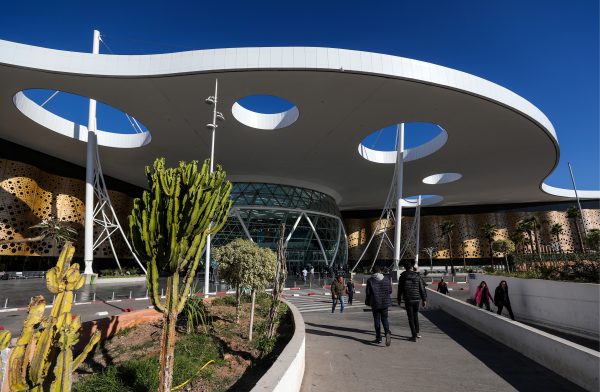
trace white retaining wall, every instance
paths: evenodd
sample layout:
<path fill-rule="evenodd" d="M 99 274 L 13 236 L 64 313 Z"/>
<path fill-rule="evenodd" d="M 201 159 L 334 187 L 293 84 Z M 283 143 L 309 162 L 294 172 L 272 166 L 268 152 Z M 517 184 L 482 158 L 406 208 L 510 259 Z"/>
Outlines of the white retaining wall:
<path fill-rule="evenodd" d="M 305 327 L 303 318 L 297 308 L 289 302 L 285 301 L 292 313 L 295 331 L 291 339 L 272 366 L 262 378 L 258 382 L 251 392 L 263 392 L 267 391 L 280 392 L 298 392 L 301 387 L 304 374 L 305 364 Z"/>
<path fill-rule="evenodd" d="M 600 356 L 598 352 L 523 324 L 484 310 L 454 298 L 440 294 L 428 288 L 428 303 L 431 308 L 438 308 L 467 324 L 471 327 L 518 352 L 576 384 L 590 391 L 598 391 L 600 387 L 599 380 Z"/>
<path fill-rule="evenodd" d="M 507 280 L 511 305 L 516 319 L 546 326 L 569 333 L 598 340 L 600 324 L 600 284 L 565 282 L 536 279 L 526 279 L 480 274 L 469 274 L 469 292 L 474 296 L 477 285 L 483 280 L 487 282 L 491 296 L 501 280 Z"/>

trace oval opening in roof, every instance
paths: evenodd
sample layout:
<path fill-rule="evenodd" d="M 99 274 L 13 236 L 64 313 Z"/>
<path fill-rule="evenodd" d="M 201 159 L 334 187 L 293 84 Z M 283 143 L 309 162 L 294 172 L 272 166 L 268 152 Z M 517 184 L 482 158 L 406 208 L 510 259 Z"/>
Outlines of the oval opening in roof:
<path fill-rule="evenodd" d="M 67 92 L 54 90 L 40 89 L 28 89 L 15 94 L 13 101 L 18 110 L 31 120 L 48 129 L 68 137 L 85 142 L 87 141 L 87 127 L 90 98 Z M 151 140 L 150 132 L 143 124 L 132 116 L 120 110 L 101 102 L 97 102 L 96 120 L 97 136 L 98 145 L 119 148 L 135 148 L 148 144 Z"/>
<path fill-rule="evenodd" d="M 251 95 L 242 98 L 235 102 L 232 108 L 232 113 L 236 120 L 245 125 L 252 128 L 266 130 L 271 130 L 280 129 L 291 125 L 299 118 L 299 111 L 295 104 L 281 97 L 270 95 Z"/>
<path fill-rule="evenodd" d="M 446 143 L 448 136 L 446 130 L 437 124 L 425 122 L 410 122 L 404 124 L 404 161 L 410 161 L 425 157 L 440 149 Z M 390 164 L 396 162 L 396 153 L 398 141 L 399 124 L 393 124 L 373 132 L 366 136 L 361 142 L 358 147 L 358 152 L 363 158 L 376 163 L 385 163 Z"/>

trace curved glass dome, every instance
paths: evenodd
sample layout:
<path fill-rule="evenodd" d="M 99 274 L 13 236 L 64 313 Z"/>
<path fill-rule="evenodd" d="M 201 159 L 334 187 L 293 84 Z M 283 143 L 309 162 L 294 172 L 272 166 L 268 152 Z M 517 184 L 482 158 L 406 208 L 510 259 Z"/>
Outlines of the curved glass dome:
<path fill-rule="evenodd" d="M 213 240 L 214 246 L 224 245 L 236 238 L 250 238 L 258 245 L 276 250 L 281 230 L 281 224 L 285 223 L 285 237 L 291 236 L 287 245 L 287 263 L 292 266 L 303 266 L 307 265 L 320 266 L 343 266 L 347 264 L 347 250 L 346 237 L 338 207 L 333 198 L 323 193 L 313 190 L 285 185 L 258 183 L 234 183 L 231 193 L 233 206 L 226 224 Z"/>

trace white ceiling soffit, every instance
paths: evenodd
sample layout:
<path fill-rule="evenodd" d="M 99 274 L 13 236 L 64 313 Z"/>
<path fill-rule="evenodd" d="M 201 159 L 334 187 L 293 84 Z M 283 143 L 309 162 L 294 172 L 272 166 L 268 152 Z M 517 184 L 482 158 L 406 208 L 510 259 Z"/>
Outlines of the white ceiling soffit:
<path fill-rule="evenodd" d="M 554 128 L 546 116 L 530 102 L 503 87 L 467 73 L 415 60 L 380 54 L 339 49 L 306 47 L 214 49 L 155 55 L 96 55 L 47 49 L 0 40 L 0 137 L 79 165 L 85 165 L 85 133 L 81 127 L 78 136 L 72 125 L 39 110 L 16 94 L 27 89 L 40 88 L 65 91 L 93 98 L 124 111 L 144 123 L 152 133 L 152 140 L 145 134 L 99 136 L 105 147 L 141 147 L 137 148 L 100 148 L 105 174 L 141 186 L 145 185 L 144 166 L 163 155 L 171 165 L 180 160 L 205 159 L 210 152 L 210 135 L 203 126 L 212 118 L 211 107 L 202 103 L 213 91 L 215 78 L 219 79 L 219 108 L 228 119 L 217 130 L 216 159 L 233 178 L 281 178 L 316 189 L 331 189 L 342 209 L 380 208 L 385 200 L 393 176 L 393 165 L 379 165 L 361 158 L 356 147 L 369 132 L 394 123 L 422 121 L 438 124 L 447 131 L 426 144 L 406 152 L 404 179 L 406 194 L 436 194 L 443 198 L 439 205 L 487 204 L 536 201 L 558 201 L 571 196 L 543 184 L 543 180 L 553 171 L 559 159 L 559 149 Z M 233 118 L 240 114 L 234 104 L 243 96 L 265 94 L 282 97 L 296 104 L 296 110 L 269 120 L 245 118 L 258 128 L 277 129 L 273 133 L 252 129 Z M 461 181 L 432 185 L 421 182 L 432 173 L 462 173 Z M 390 152 L 380 160 L 395 160 L 395 152 Z M 599 193 L 579 193 L 596 198 Z"/>

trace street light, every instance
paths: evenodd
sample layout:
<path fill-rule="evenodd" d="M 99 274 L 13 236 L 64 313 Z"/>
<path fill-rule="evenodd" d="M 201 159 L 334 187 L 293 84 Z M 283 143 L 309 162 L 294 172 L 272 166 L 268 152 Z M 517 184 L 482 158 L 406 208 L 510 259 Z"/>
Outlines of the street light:
<path fill-rule="evenodd" d="M 214 96 L 210 96 L 205 99 L 205 104 L 214 105 L 213 110 L 213 121 L 205 126 L 212 132 L 211 139 L 210 171 L 211 175 L 214 170 L 214 153 L 216 128 L 218 127 L 217 121 L 224 121 L 225 119 L 222 113 L 217 111 L 218 95 L 218 79 L 215 80 L 215 91 Z M 210 233 L 207 237 L 205 257 L 205 272 L 204 293 L 204 297 L 208 299 L 209 285 L 209 278 L 211 254 L 211 236 Z"/>

